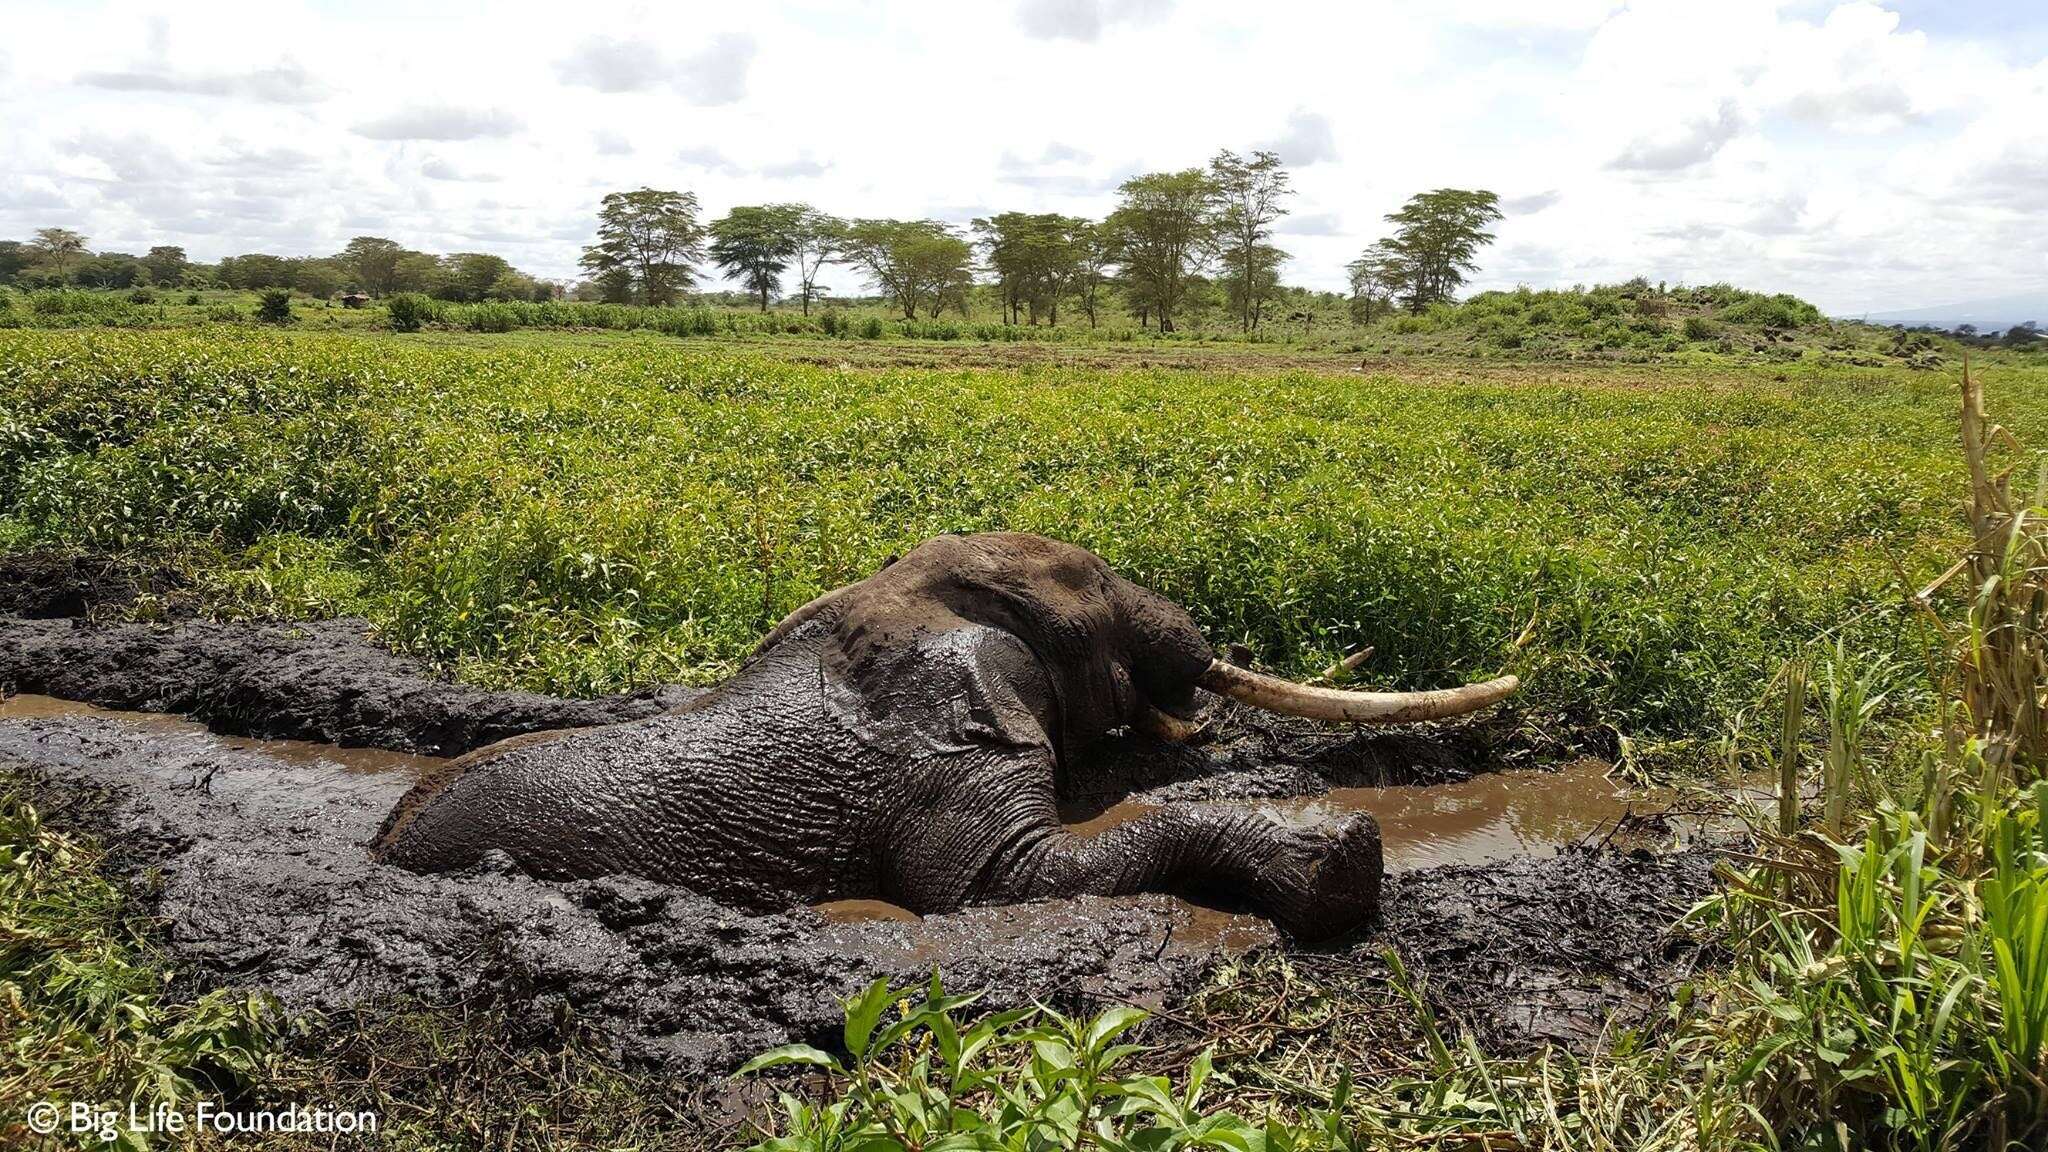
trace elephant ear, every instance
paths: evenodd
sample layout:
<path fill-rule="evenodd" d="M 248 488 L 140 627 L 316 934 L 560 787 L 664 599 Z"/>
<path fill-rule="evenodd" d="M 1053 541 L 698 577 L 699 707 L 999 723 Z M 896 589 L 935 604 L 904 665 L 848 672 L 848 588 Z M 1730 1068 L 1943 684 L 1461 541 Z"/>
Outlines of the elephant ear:
<path fill-rule="evenodd" d="M 893 756 L 951 755 L 978 749 L 1019 750 L 1054 746 L 1046 728 L 1055 707 L 1050 680 L 1029 647 L 1011 632 L 959 620 L 954 626 L 932 628 L 929 621 L 906 631 L 842 625 L 837 643 L 826 643 L 820 654 L 826 701 L 862 743 Z"/>

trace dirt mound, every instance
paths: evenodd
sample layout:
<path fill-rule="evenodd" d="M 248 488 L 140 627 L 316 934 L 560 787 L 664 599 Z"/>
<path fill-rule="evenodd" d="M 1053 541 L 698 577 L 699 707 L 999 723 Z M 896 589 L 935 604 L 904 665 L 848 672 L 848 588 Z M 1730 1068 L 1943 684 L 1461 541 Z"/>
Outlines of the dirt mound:
<path fill-rule="evenodd" d="M 0 614 L 39 619 L 83 617 L 124 608 L 145 594 L 179 593 L 184 589 L 184 581 L 171 570 L 121 562 L 108 557 L 70 555 L 52 552 L 35 552 L 0 556 Z"/>
<path fill-rule="evenodd" d="M 534 881 L 505 868 L 427 877 L 371 862 L 362 845 L 409 781 L 395 774 L 355 774 L 233 747 L 217 738 L 98 718 L 0 720 L 0 766 L 37 776 L 54 818 L 100 835 L 125 871 L 159 875 L 151 897 L 181 971 L 198 985 L 260 986 L 276 992 L 293 1008 L 335 1012 L 381 1002 L 493 1000 L 510 1008 L 518 1040 L 548 1043 L 570 1017 L 608 1037 L 626 1061 L 684 1075 L 720 1074 L 759 1049 L 798 1038 L 829 1042 L 840 1021 L 839 1002 L 879 975 L 912 982 L 939 965 L 961 987 L 987 987 L 993 1004 L 1098 996 L 1157 1003 L 1197 981 L 1212 955 L 1172 940 L 1192 922 L 1187 909 L 1166 897 L 1087 899 L 928 917 L 920 923 L 833 923 L 809 908 L 771 915 L 742 914 L 679 889 L 626 878 L 558 884 Z"/>
<path fill-rule="evenodd" d="M 649 716 L 689 701 L 695 690 L 675 687 L 591 700 L 568 700 L 528 693 L 487 691 L 436 679 L 423 667 L 372 642 L 362 621 L 342 620 L 286 625 L 187 623 L 171 626 L 136 624 L 85 625 L 82 621 L 0 618 L 0 690 L 40 693 L 108 708 L 186 714 L 221 732 L 451 755 L 527 732 L 619 722 Z"/>
<path fill-rule="evenodd" d="M 1719 854 L 1703 849 L 1670 854 L 1601 851 L 1581 847 L 1548 858 L 1522 858 L 1484 866 L 1457 866 L 1389 876 L 1382 897 L 1390 912 L 1384 933 L 1410 967 L 1425 975 L 1438 1008 L 1468 1024 L 1498 1050 L 1553 1041 L 1580 1048 L 1597 1039 L 1610 1013 L 1630 1017 L 1668 1003 L 1672 988 L 1690 974 L 1701 953 L 1696 941 L 1664 930 L 1713 889 L 1712 868 Z"/>
<path fill-rule="evenodd" d="M 842 999 L 879 975 L 908 983 L 940 965 L 954 987 L 987 989 L 989 1008 L 1039 1001 L 1078 1007 L 1109 999 L 1161 1005 L 1192 993 L 1229 951 L 1274 940 L 1262 922 L 1203 911 L 1165 896 L 1057 901 L 900 921 L 829 918 L 812 909 L 748 916 L 679 889 L 626 878 L 570 883 L 536 882 L 503 867 L 428 877 L 372 863 L 362 846 L 413 778 L 402 771 L 354 771 L 338 757 L 244 746 L 205 731 L 102 717 L 46 715 L 0 720 L 0 767 L 36 777 L 58 820 L 102 837 L 133 874 L 162 876 L 149 892 L 181 971 L 197 985 L 272 988 L 296 1008 L 341 1011 L 393 1003 L 497 1003 L 523 1041 L 547 1043 L 569 1018 L 596 1029 L 627 1062 L 691 1076 L 724 1072 L 753 1051 L 795 1039 L 830 1043 Z M 188 713 L 220 733 L 285 737 L 449 755 L 521 732 L 638 718 L 687 698 L 680 690 L 580 702 L 446 684 L 368 641 L 361 623 L 88 627 L 68 621 L 0 619 L 0 685 L 118 708 Z M 1710 854 L 1575 853 L 1389 876 L 1380 935 L 1295 955 L 1298 965 L 1383 982 L 1380 952 L 1391 941 L 1428 980 L 1435 999 L 1498 1047 L 1591 1039 L 1612 1012 L 1638 1010 L 1692 965 L 1692 949 L 1664 935 L 1675 914 L 1710 889 Z M 1127 798 L 1220 800 L 1301 796 L 1340 786 L 1448 782 L 1497 765 L 1498 743 L 1482 727 L 1362 734 L 1270 721 L 1223 709 L 1204 744 L 1177 747 L 1138 736 L 1109 741 L 1077 772 L 1067 800 L 1085 811 Z"/>

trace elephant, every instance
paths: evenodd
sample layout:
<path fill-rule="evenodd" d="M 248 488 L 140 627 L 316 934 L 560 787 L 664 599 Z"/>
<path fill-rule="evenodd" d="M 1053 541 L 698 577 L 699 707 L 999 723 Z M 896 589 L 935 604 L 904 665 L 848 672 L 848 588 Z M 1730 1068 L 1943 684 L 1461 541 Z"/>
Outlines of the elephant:
<path fill-rule="evenodd" d="M 1272 711 L 1334 722 L 1381 723 L 1453 717 L 1498 702 L 1518 687 L 1512 675 L 1460 688 L 1406 693 L 1355 692 L 1296 684 L 1220 661 L 1184 609 L 1117 574 L 1093 552 L 1039 536 L 1005 532 L 934 537 L 866 579 L 819 596 L 776 625 L 729 680 L 674 712 L 623 723 L 521 736 L 464 755 L 417 784 L 394 808 L 370 846 L 380 860 L 419 872 L 473 868 L 496 851 L 537 879 L 575 879 L 622 873 L 677 885 L 736 907 L 767 911 L 840 899 L 882 899 L 921 913 L 1064 896 L 1168 892 L 1231 903 L 1265 917 L 1299 940 L 1345 935 L 1377 919 L 1383 865 L 1378 826 L 1366 813 L 1325 828 L 1292 829 L 1254 812 L 1182 804 L 1085 837 L 1063 827 L 1056 804 L 1064 778 L 1098 742 L 1133 729 L 1184 739 L 1200 722 L 1203 690 Z"/>

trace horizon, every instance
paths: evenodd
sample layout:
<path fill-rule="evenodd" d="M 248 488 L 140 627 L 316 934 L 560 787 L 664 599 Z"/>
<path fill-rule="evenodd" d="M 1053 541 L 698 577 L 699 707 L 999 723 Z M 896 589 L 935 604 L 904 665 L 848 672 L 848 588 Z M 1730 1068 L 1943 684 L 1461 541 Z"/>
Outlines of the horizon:
<path fill-rule="evenodd" d="M 24 239 L 38 227 L 73 227 L 103 251 L 178 243 L 203 262 L 237 254 L 326 255 L 361 233 L 432 251 L 492 251 L 534 275 L 572 280 L 605 192 L 644 186 L 696 192 L 708 221 L 734 205 L 799 199 L 839 215 L 967 220 L 1007 210 L 1103 215 L 1129 175 L 1201 165 L 1219 149 L 1273 149 L 1288 163 L 1298 192 L 1278 230 L 1286 284 L 1342 291 L 1345 262 L 1386 232 L 1381 217 L 1416 191 L 1443 186 L 1490 188 L 1508 212 L 1468 291 L 1647 279 L 1794 293 L 1834 315 L 1913 311 L 2042 292 L 2048 283 L 2048 14 L 2013 4 L 1551 5 L 1539 13 L 1473 0 L 1422 17 L 1383 6 L 1305 13 L 1325 35 L 1268 8 L 1256 24 L 1232 10 L 1174 0 L 1027 0 L 974 12 L 896 2 L 859 14 L 794 2 L 724 21 L 689 12 L 601 6 L 570 36 L 519 7 L 449 7 L 418 17 L 393 4 L 220 5 L 199 12 L 141 3 L 19 5 L 12 47 L 0 47 L 0 237 Z M 29 59 L 20 44 L 73 45 Z M 1261 64 L 1246 82 L 1231 83 L 1245 58 Z"/>

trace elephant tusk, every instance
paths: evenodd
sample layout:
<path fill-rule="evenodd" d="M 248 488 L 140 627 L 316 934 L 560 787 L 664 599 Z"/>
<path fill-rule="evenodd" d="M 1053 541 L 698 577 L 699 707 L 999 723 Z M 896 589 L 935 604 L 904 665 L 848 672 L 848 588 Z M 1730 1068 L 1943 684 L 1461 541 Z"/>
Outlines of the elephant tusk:
<path fill-rule="evenodd" d="M 1362 723 L 1395 723 L 1433 720 L 1466 714 L 1503 700 L 1519 688 L 1519 678 L 1511 675 L 1457 688 L 1395 693 L 1341 690 L 1303 685 L 1253 672 L 1219 660 L 1213 661 L 1198 682 L 1204 689 L 1268 711 L 1315 720 Z"/>
<path fill-rule="evenodd" d="M 1207 726 L 1207 717 L 1199 717 L 1192 719 L 1183 719 L 1145 703 L 1142 707 L 1134 727 L 1159 739 L 1172 743 L 1188 743 L 1200 736 Z"/>

